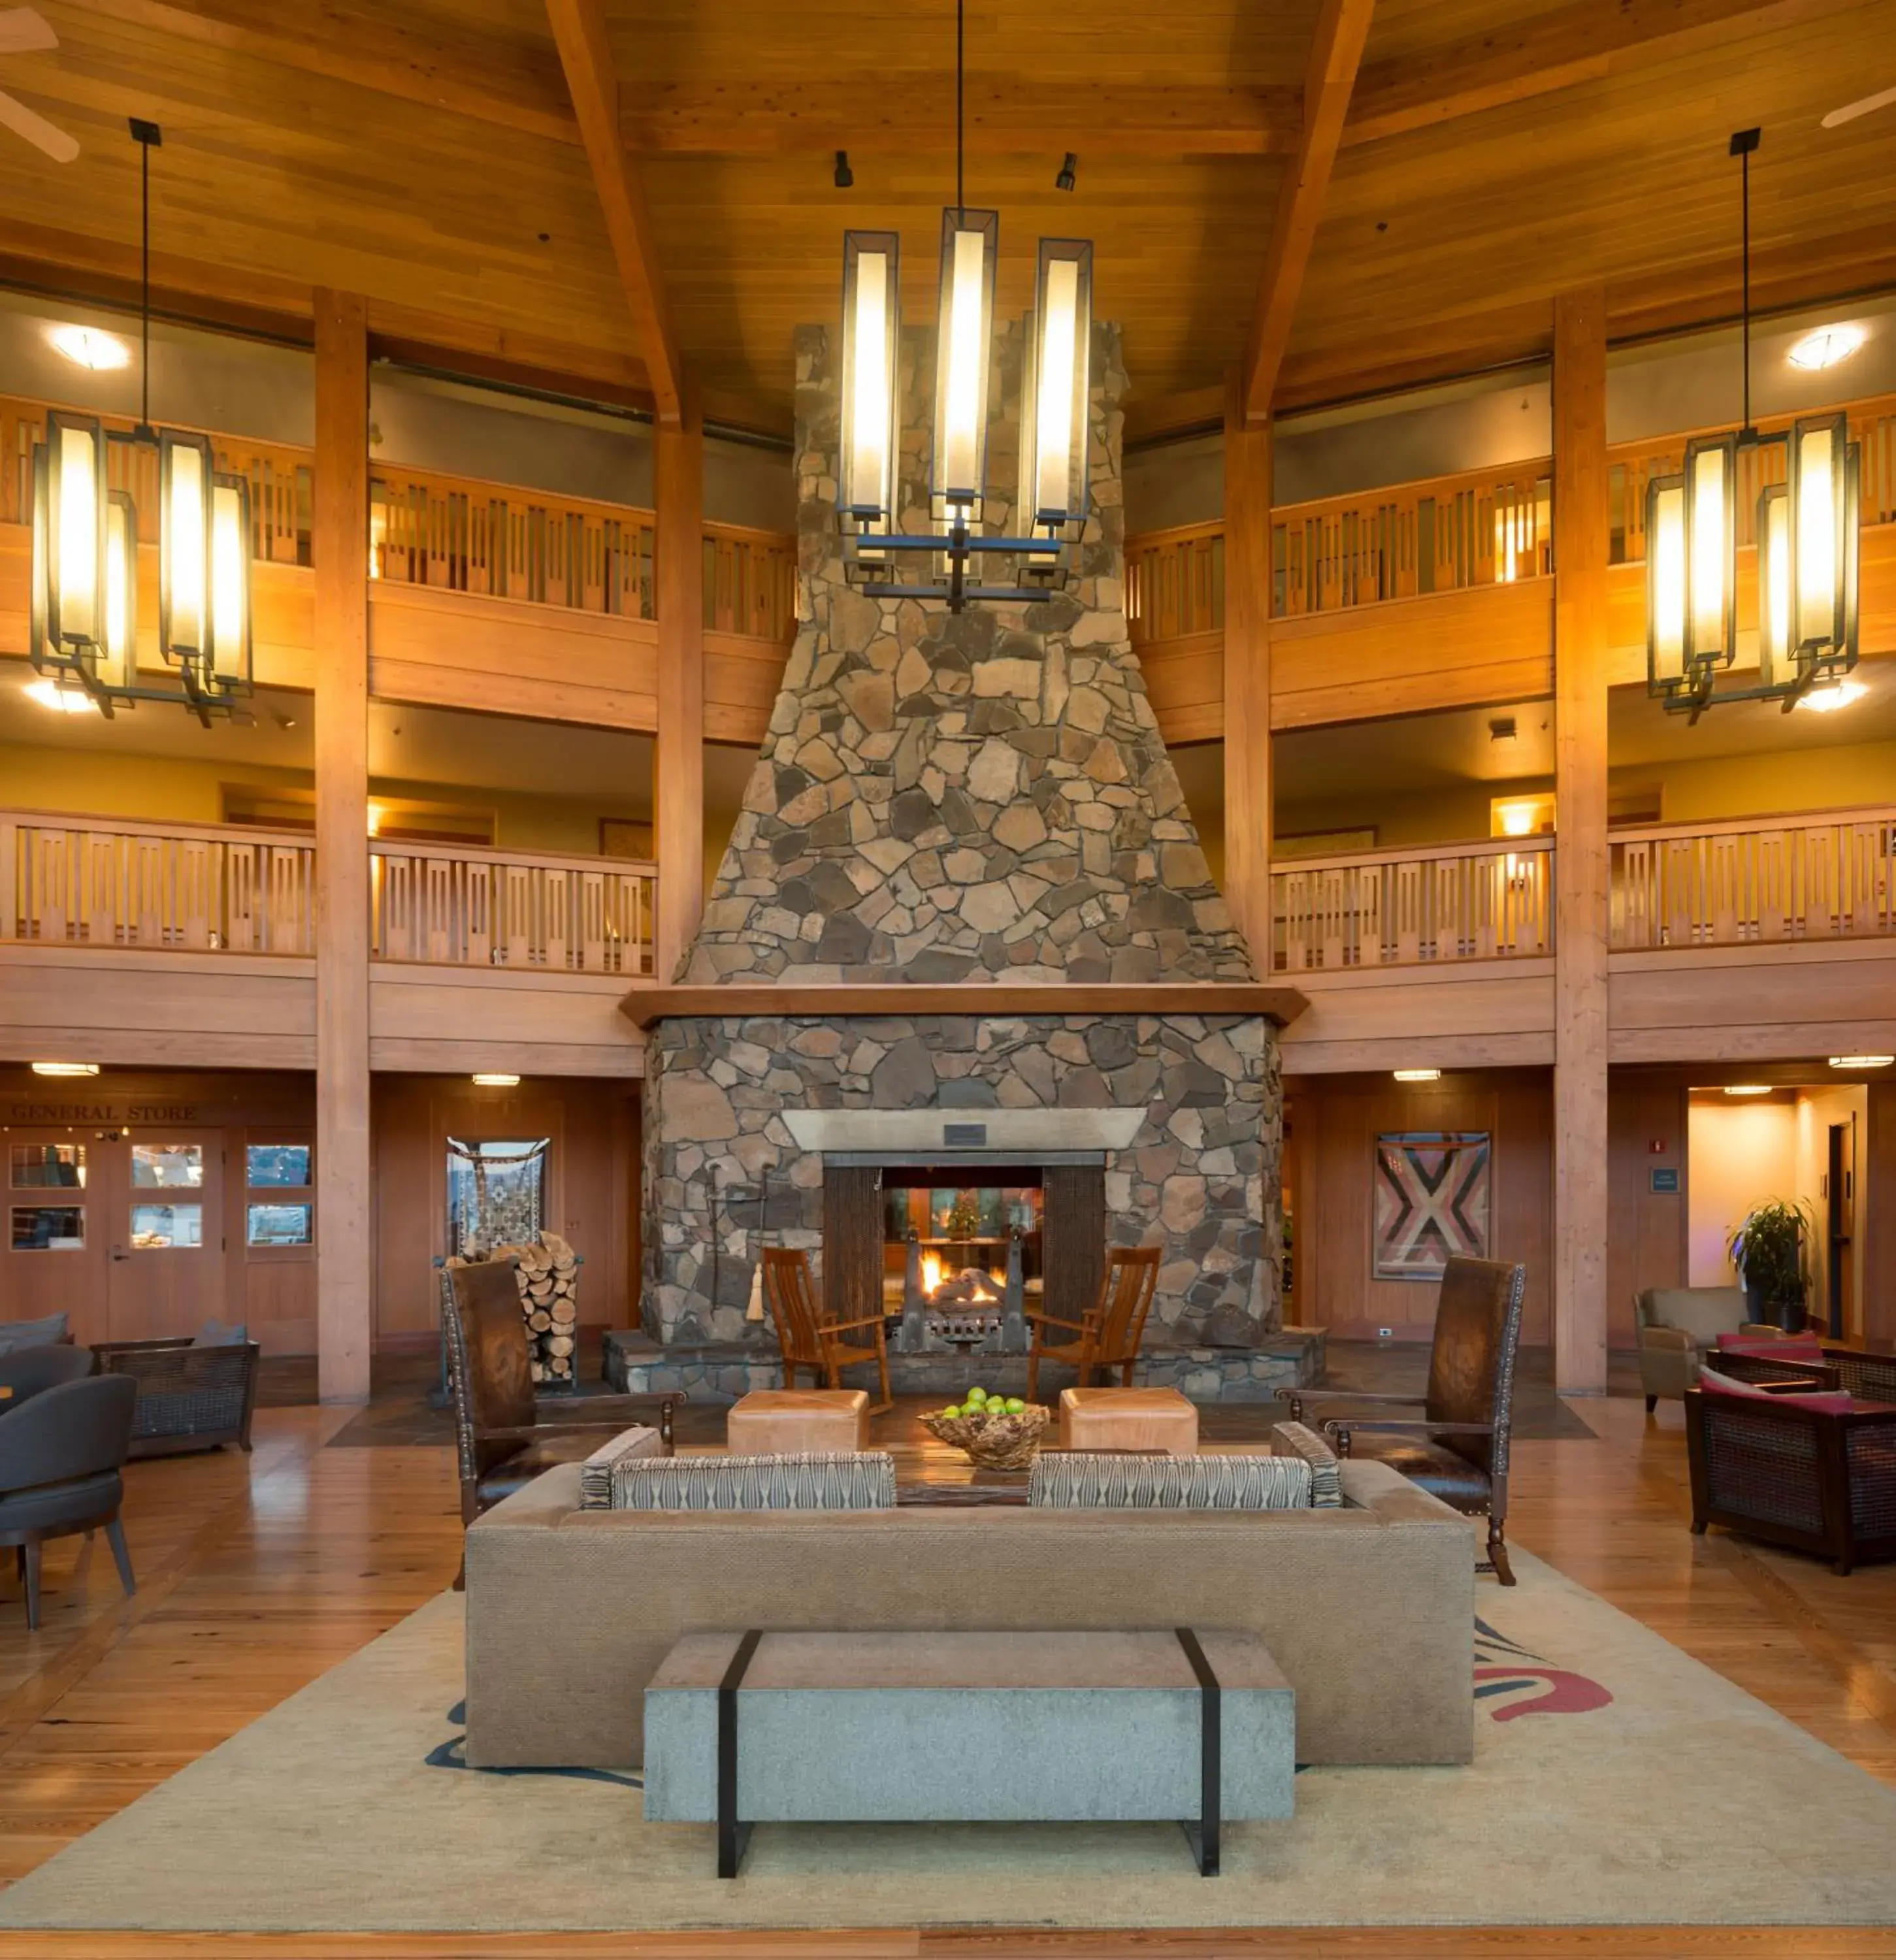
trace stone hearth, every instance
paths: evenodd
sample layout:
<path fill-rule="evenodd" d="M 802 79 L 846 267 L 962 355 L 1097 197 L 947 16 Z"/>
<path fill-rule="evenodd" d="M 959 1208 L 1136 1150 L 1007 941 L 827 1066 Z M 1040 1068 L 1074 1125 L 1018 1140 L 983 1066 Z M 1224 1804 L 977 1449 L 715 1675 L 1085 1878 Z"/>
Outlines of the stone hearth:
<path fill-rule="evenodd" d="M 801 630 L 700 931 L 670 988 L 625 1006 L 649 1030 L 645 1079 L 644 1339 L 614 1344 L 619 1379 L 732 1392 L 775 1370 L 768 1328 L 746 1318 L 762 1246 L 823 1246 L 826 1201 L 843 1182 L 840 1158 L 797 1119 L 811 1112 L 911 1113 L 943 1124 L 1054 1120 L 1055 1146 L 1080 1150 L 1104 1177 L 1106 1240 L 1164 1248 L 1149 1332 L 1152 1374 L 1206 1398 L 1307 1377 L 1308 1343 L 1279 1338 L 1280 1088 L 1273 1008 L 1210 873 L 1128 640 L 1123 613 L 1118 334 L 1096 328 L 1093 514 L 1070 589 L 1032 603 L 975 605 L 957 617 L 937 605 L 867 597 L 845 584 L 833 514 L 837 416 L 832 353 L 820 329 L 797 336 Z M 1018 397 L 1018 336 L 1000 340 L 991 397 L 1010 415 Z M 832 1309 L 863 1312 L 876 1280 L 836 1270 L 824 1276 Z M 990 442 L 989 481 L 1013 480 L 1013 424 L 1000 420 Z M 928 336 L 905 338 L 906 385 L 934 368 Z M 906 499 L 925 508 L 923 454 L 908 453 Z M 909 1362 L 968 1374 L 962 1357 L 914 1355 Z"/>

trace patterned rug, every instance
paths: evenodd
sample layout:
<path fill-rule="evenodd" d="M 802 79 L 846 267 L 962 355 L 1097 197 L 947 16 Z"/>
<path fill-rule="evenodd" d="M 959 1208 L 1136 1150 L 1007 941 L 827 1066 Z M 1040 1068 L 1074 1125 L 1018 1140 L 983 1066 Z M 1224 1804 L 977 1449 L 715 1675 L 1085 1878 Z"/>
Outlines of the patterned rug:
<path fill-rule="evenodd" d="M 1293 1821 L 1226 1826 L 1221 1877 L 1199 1879 L 1176 1825 L 759 1826 L 739 1880 L 717 1882 L 708 1827 L 644 1825 L 635 1772 L 469 1771 L 460 1755 L 461 1602 L 447 1594 L 0 1895 L 0 1927 L 202 1931 L 534 1930 L 983 1923 L 1020 1927 L 1413 1924 L 1881 1924 L 1896 1923 L 1896 1793 L 1631 1619 L 1518 1551 L 1519 1588 L 1481 1585 L 1475 1642 L 1476 1761 L 1463 1768 L 1304 1770 Z"/>

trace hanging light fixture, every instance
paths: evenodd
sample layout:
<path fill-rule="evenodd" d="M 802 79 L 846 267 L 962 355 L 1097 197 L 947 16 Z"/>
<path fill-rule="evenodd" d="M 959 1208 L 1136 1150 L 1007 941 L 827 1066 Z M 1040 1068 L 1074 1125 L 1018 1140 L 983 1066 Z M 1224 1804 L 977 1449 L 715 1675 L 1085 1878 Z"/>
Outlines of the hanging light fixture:
<path fill-rule="evenodd" d="M 1649 479 L 1646 506 L 1649 692 L 1694 721 L 1708 707 L 1732 700 L 1777 699 L 1787 711 L 1816 684 L 1834 681 L 1857 663 L 1859 455 L 1843 412 L 1798 420 L 1787 434 L 1761 435 L 1752 424 L 1750 395 L 1749 161 L 1761 139 L 1757 128 L 1733 133 L 1728 152 L 1742 161 L 1742 428 L 1688 442 L 1682 473 Z M 1761 488 L 1756 511 L 1758 681 L 1751 687 L 1719 689 L 1719 677 L 1737 661 L 1737 479 L 1739 456 L 1769 444 L 1786 446 L 1786 481 Z"/>
<path fill-rule="evenodd" d="M 969 599 L 1032 600 L 1063 585 L 1074 566 L 1088 506 L 1091 324 L 1091 244 L 1082 240 L 1042 240 L 1039 250 L 1034 310 L 1024 323 L 1017 498 L 1011 535 L 987 532 L 987 441 L 999 215 L 965 206 L 964 172 L 965 0 L 956 0 L 956 200 L 943 213 L 937 310 L 937 343 L 927 533 L 899 532 L 900 375 L 899 240 L 893 232 L 845 233 L 838 513 L 847 575 L 870 595 L 943 598 L 955 612 Z M 972 571 L 977 560 L 997 554 L 1016 561 L 1016 584 L 984 584 Z M 927 573 L 904 579 L 894 563 L 898 553 L 927 554 Z"/>
<path fill-rule="evenodd" d="M 34 447 L 30 656 L 37 670 L 64 686 L 76 681 L 103 713 L 145 699 L 184 705 L 206 724 L 252 690 L 249 485 L 243 477 L 218 473 L 208 438 L 172 429 L 155 430 L 150 422 L 149 157 L 163 138 L 157 124 L 132 118 L 129 127 L 141 152 L 142 287 L 140 422 L 128 435 L 106 431 L 98 418 L 55 409 L 47 413 L 45 440 Z M 109 488 L 109 444 L 157 449 L 160 490 L 160 653 L 177 673 L 170 687 L 140 684 L 137 664 L 138 520 L 131 494 Z"/>

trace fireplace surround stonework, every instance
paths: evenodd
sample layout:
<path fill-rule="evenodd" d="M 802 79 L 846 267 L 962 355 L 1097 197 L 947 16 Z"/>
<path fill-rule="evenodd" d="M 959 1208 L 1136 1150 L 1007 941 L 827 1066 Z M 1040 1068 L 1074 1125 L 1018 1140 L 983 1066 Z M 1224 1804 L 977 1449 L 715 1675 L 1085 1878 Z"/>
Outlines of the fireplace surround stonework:
<path fill-rule="evenodd" d="M 626 1387 L 676 1385 L 732 1394 L 774 1377 L 769 1330 L 746 1317 L 762 1245 L 822 1246 L 825 1151 L 798 1144 L 789 1119 L 805 1111 L 929 1113 L 1004 1127 L 1016 1112 L 1113 1112 L 1115 1142 L 1102 1149 L 1109 1241 L 1164 1248 L 1148 1333 L 1151 1374 L 1204 1397 L 1261 1394 L 1307 1373 L 1312 1344 L 1283 1335 L 1279 1290 L 1281 1094 L 1276 1034 L 1247 950 L 1214 884 L 1148 699 L 1124 622 L 1119 336 L 1095 327 L 1092 513 L 1070 588 L 1035 602 L 945 606 L 864 596 L 846 584 L 833 510 L 838 421 L 834 359 L 824 329 L 797 336 L 800 631 L 699 931 L 657 1007 L 635 994 L 625 1010 L 648 1026 L 644 1093 L 643 1335 L 614 1343 L 608 1366 Z M 999 338 L 989 480 L 1013 480 L 1018 334 Z M 929 336 L 905 336 L 905 384 L 933 370 Z M 926 529 L 922 485 L 906 481 L 907 528 Z M 920 475 L 926 455 L 909 449 L 905 472 Z"/>

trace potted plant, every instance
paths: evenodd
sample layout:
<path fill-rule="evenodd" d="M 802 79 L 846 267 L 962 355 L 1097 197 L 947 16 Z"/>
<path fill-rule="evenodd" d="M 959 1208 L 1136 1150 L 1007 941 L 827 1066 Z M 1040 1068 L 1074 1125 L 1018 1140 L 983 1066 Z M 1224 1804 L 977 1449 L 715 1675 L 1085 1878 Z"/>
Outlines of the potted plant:
<path fill-rule="evenodd" d="M 1804 1325 L 1809 1285 L 1807 1247 L 1815 1231 L 1815 1217 L 1809 1204 L 1801 1201 L 1772 1199 L 1754 1209 L 1739 1226 L 1730 1243 L 1729 1255 L 1742 1278 L 1752 1320 L 1778 1325 L 1789 1332 L 1801 1332 Z"/>

